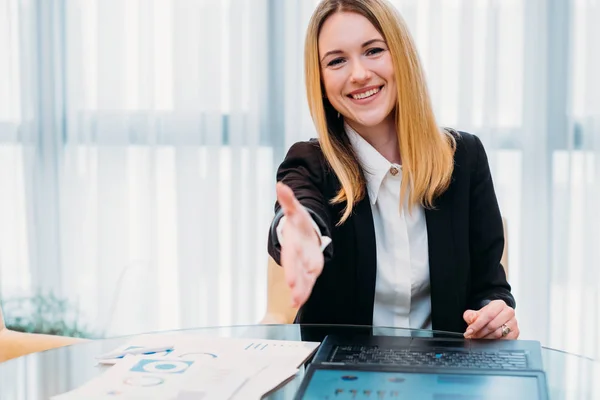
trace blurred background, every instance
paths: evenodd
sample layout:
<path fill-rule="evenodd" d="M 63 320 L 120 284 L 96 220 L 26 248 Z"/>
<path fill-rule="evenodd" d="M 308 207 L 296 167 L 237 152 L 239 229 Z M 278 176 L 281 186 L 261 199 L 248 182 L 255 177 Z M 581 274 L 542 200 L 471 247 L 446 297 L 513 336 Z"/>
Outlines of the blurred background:
<path fill-rule="evenodd" d="M 275 170 L 292 143 L 316 136 L 305 100 L 303 76 L 303 43 L 306 26 L 317 0 L 0 0 L 0 292 L 7 324 L 15 329 L 97 337 L 190 327 L 256 323 L 266 311 L 267 231 L 273 214 Z M 600 76 L 600 0 L 393 0 L 412 30 L 425 66 L 438 123 L 477 134 L 486 147 L 501 208 L 508 229 L 509 279 L 515 294 L 522 338 L 540 340 L 544 345 L 594 357 L 600 357 Z"/>

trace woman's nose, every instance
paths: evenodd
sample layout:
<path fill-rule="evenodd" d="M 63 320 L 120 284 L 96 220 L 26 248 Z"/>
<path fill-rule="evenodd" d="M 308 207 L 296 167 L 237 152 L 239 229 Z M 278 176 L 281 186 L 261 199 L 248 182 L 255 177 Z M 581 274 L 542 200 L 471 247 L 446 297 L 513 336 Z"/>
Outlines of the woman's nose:
<path fill-rule="evenodd" d="M 366 81 L 370 78 L 371 74 L 369 70 L 365 66 L 362 62 L 356 60 L 353 64 L 352 74 L 351 77 L 351 81 L 354 83 L 361 83 Z"/>

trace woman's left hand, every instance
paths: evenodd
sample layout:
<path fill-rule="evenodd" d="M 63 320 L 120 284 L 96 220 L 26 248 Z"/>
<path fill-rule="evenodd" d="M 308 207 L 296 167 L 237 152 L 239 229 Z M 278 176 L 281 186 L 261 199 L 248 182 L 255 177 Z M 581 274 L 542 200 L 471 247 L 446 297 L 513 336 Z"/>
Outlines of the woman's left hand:
<path fill-rule="evenodd" d="M 520 333 L 515 315 L 514 309 L 510 307 L 502 300 L 493 300 L 478 311 L 470 310 L 466 310 L 463 315 L 464 320 L 467 322 L 468 326 L 464 335 L 465 338 L 474 339 L 517 339 Z"/>

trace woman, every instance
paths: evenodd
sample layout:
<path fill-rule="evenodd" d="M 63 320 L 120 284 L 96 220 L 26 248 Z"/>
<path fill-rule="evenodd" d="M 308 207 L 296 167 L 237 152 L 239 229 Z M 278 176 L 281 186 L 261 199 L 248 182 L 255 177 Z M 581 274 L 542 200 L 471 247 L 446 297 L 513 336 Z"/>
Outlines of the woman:
<path fill-rule="evenodd" d="M 515 302 L 500 262 L 504 243 L 502 223 L 485 152 L 479 138 L 466 133 L 440 129 L 436 124 L 419 59 L 407 27 L 395 9 L 384 0 L 324 0 L 319 4 L 310 21 L 305 44 L 305 73 L 309 108 L 319 136 L 318 140 L 297 143 L 291 147 L 277 174 L 277 203 L 268 245 L 270 254 L 284 269 L 286 281 L 291 289 L 293 306 L 300 306 L 296 322 L 393 326 L 462 332 L 469 338 L 518 338 L 519 330 L 514 311 Z"/>

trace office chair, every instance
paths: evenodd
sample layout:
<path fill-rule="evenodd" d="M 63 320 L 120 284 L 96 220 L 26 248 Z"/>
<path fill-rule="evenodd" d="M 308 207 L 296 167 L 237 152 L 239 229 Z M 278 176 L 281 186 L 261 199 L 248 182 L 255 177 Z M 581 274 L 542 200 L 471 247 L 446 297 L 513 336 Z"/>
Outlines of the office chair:
<path fill-rule="evenodd" d="M 17 332 L 6 329 L 1 307 L 0 305 L 0 363 L 7 360 L 29 354 L 69 345 L 85 341 L 85 339 L 73 338 L 60 336 Z"/>

